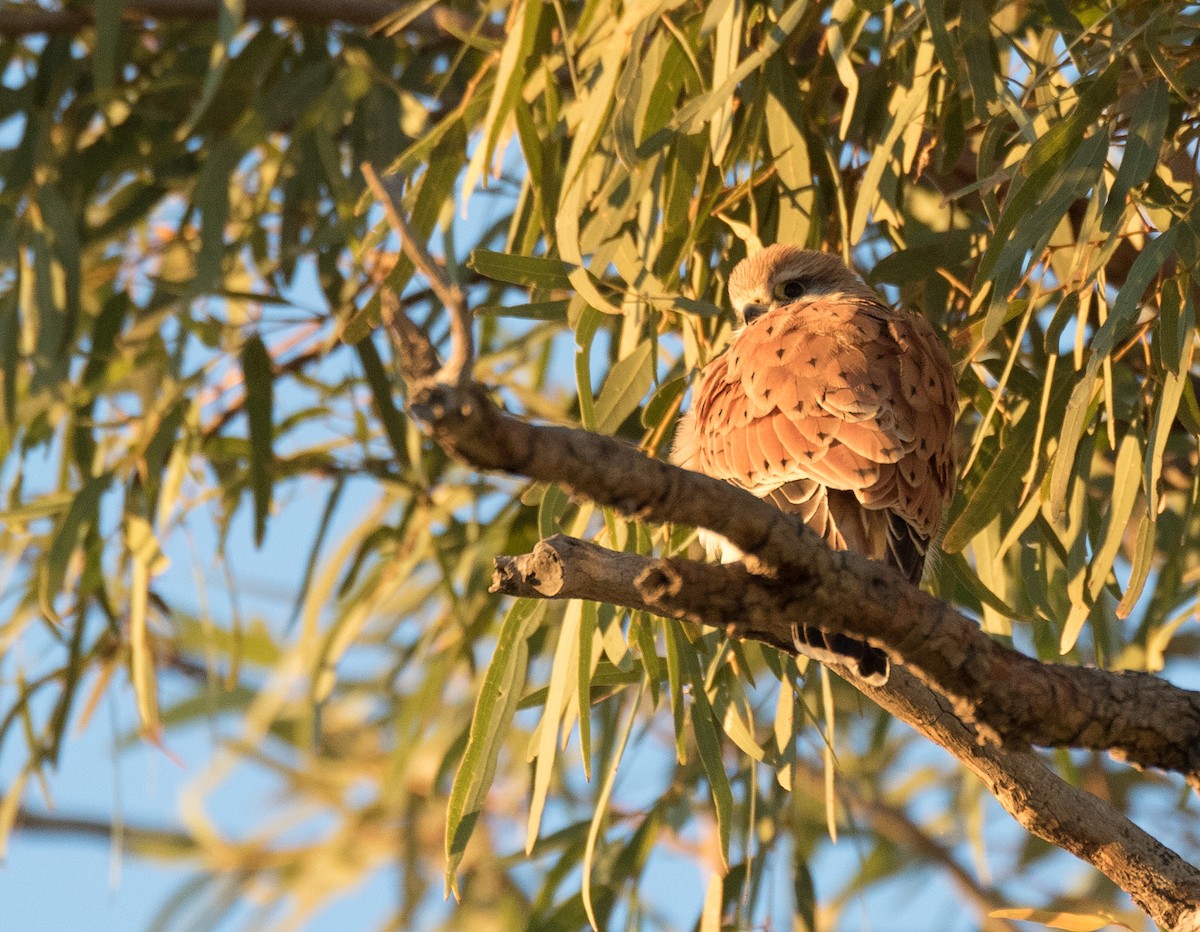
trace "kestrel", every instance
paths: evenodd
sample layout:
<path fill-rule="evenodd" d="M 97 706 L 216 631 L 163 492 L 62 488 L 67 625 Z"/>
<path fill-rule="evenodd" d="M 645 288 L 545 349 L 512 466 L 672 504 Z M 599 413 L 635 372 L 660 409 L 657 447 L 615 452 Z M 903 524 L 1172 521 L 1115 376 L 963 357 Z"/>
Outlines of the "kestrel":
<path fill-rule="evenodd" d="M 678 465 L 730 482 L 799 517 L 833 548 L 852 550 L 896 567 L 914 584 L 920 581 L 929 544 L 953 493 L 955 478 L 952 437 L 956 411 L 956 382 L 949 356 L 926 319 L 891 307 L 834 255 L 775 244 L 738 263 L 729 280 L 729 295 L 741 326 L 727 351 L 707 365 L 695 390 L 692 406 L 679 423 L 672 459 Z M 852 666 L 865 681 L 881 685 L 889 675 L 888 658 L 882 651 L 844 635 L 826 635 L 813 626 L 792 629 L 797 649 L 817 659 Z M 705 544 L 724 560 L 741 555 L 725 540 Z"/>

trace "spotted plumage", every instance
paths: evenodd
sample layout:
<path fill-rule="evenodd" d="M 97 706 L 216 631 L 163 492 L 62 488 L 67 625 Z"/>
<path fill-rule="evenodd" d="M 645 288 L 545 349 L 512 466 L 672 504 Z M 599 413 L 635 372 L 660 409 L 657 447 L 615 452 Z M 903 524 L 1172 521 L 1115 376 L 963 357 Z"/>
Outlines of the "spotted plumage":
<path fill-rule="evenodd" d="M 955 484 L 952 437 L 956 409 L 955 380 L 948 354 L 925 319 L 888 306 L 835 256 L 776 244 L 739 263 L 730 277 L 729 294 L 742 326 L 728 350 L 708 364 L 697 386 L 690 410 L 680 422 L 672 459 L 678 464 L 733 483 L 797 515 L 836 549 L 849 549 L 896 566 L 914 583 L 920 581 L 929 542 L 936 532 Z M 806 627 L 794 631 L 797 647 L 817 658 L 853 665 L 865 680 L 885 683 L 889 665 L 883 652 L 849 638 Z M 733 556 L 727 544 L 712 548 L 726 558 Z"/>

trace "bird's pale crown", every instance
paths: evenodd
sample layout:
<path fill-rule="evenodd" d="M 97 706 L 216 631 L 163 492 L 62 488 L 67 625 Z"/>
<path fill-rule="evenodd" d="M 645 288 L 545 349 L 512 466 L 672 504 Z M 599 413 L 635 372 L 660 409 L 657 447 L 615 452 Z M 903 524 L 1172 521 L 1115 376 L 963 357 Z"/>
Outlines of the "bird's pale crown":
<path fill-rule="evenodd" d="M 789 244 L 774 244 L 742 260 L 731 273 L 728 288 L 730 301 L 740 320 L 745 323 L 774 308 L 793 303 L 807 296 L 824 296 L 834 294 L 856 295 L 877 299 L 875 293 L 836 255 L 803 249 Z"/>

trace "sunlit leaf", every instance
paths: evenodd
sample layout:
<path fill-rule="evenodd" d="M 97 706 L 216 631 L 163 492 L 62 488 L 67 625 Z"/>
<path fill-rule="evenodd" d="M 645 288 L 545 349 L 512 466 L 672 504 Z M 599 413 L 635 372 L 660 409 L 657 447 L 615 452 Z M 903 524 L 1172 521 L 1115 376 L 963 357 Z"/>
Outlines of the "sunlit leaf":
<path fill-rule="evenodd" d="M 1020 920 L 1037 923 L 1049 928 L 1064 930 L 1068 932 L 1092 932 L 1109 927 L 1131 928 L 1123 923 L 1104 915 L 1061 912 L 1028 908 L 1016 908 L 1012 909 L 993 910 L 989 914 L 991 918 Z"/>
<path fill-rule="evenodd" d="M 523 599 L 512 606 L 498 635 L 496 648 L 477 699 L 465 750 L 455 775 L 447 809 L 445 835 L 447 891 L 458 892 L 457 869 L 480 814 L 480 807 L 495 774 L 501 742 L 511 722 L 524 678 L 528 654 L 526 640 L 530 631 L 542 615 L 543 605 Z"/>
<path fill-rule="evenodd" d="M 596 402 L 596 431 L 600 433 L 612 433 L 636 410 L 651 385 L 653 379 L 652 344 L 643 342 L 627 357 L 616 363 L 610 370 Z"/>
<path fill-rule="evenodd" d="M 528 287 L 555 288 L 570 288 L 569 266 L 558 260 L 546 257 L 512 255 L 484 250 L 474 250 L 467 264 L 482 275 L 495 280 Z"/>

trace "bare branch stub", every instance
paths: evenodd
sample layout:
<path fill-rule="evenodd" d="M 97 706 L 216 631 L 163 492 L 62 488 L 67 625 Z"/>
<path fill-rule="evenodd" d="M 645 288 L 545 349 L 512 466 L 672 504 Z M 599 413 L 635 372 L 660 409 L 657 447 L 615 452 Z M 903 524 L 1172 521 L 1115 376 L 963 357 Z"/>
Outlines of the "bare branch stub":
<path fill-rule="evenodd" d="M 414 386 L 424 383 L 435 378 L 441 366 L 435 347 L 421 329 L 403 311 L 398 298 L 390 291 L 385 290 L 380 294 L 383 321 L 388 326 L 397 348 L 397 356 L 400 369 L 409 385 Z"/>
<path fill-rule="evenodd" d="M 451 349 L 449 357 L 436 376 L 437 381 L 460 388 L 469 383 L 474 357 L 471 311 L 460 289 L 448 279 L 423 242 L 413 234 L 395 199 L 369 163 L 362 163 L 361 170 L 369 188 L 384 210 L 389 224 L 400 236 L 402 249 L 418 273 L 426 279 L 437 298 L 445 307 L 450 318 L 451 338 Z M 390 322 L 395 333 L 397 325 L 404 327 L 394 313 Z"/>

